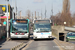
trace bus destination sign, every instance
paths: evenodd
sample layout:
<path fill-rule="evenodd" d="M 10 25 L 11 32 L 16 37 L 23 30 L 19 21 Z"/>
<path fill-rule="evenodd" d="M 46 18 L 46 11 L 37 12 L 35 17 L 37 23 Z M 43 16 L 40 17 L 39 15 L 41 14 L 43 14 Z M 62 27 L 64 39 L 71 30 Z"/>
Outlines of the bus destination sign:
<path fill-rule="evenodd" d="M 50 21 L 48 20 L 35 20 L 34 23 L 47 23 L 45 22 L 50 23 Z"/>
<path fill-rule="evenodd" d="M 27 23 L 27 20 L 15 20 L 15 22 L 20 23 Z M 14 23 L 14 20 L 13 21 Z"/>

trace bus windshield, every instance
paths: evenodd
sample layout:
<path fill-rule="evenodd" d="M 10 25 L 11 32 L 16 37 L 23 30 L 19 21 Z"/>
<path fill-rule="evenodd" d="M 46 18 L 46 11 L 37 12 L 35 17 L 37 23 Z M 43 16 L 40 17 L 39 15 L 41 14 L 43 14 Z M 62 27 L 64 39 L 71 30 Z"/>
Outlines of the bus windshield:
<path fill-rule="evenodd" d="M 39 24 L 34 24 L 34 32 L 47 32 L 51 31 L 51 27 L 49 26 L 52 26 L 48 23 L 49 24 L 43 24 L 39 23 L 41 24 L 37 23 Z"/>
<path fill-rule="evenodd" d="M 27 32 L 27 24 L 23 23 L 18 23 L 16 24 L 12 23 L 12 32 Z"/>

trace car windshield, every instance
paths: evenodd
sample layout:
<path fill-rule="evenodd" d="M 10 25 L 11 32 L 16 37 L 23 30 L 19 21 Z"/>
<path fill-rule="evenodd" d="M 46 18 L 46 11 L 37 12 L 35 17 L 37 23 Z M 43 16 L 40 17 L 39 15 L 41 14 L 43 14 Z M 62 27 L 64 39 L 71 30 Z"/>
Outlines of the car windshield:
<path fill-rule="evenodd" d="M 18 31 L 23 32 L 27 32 L 27 24 L 19 23 L 15 23 L 17 24 L 12 23 L 12 32 L 20 32 Z"/>
<path fill-rule="evenodd" d="M 34 32 L 49 32 L 51 30 L 50 26 L 52 25 L 49 24 L 34 24 L 34 29 L 35 27 Z"/>
<path fill-rule="evenodd" d="M 75 32 L 73 32 L 71 33 L 66 34 L 69 36 L 75 36 Z"/>

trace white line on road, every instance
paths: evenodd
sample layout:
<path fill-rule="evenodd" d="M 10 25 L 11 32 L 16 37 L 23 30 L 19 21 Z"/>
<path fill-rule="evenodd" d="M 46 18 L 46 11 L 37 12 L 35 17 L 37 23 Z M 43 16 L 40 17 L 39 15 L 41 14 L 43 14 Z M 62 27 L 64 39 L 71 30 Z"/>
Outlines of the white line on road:
<path fill-rule="evenodd" d="M 25 48 L 21 49 L 23 50 L 27 50 L 26 49 L 33 41 L 34 40 L 30 40 Z"/>

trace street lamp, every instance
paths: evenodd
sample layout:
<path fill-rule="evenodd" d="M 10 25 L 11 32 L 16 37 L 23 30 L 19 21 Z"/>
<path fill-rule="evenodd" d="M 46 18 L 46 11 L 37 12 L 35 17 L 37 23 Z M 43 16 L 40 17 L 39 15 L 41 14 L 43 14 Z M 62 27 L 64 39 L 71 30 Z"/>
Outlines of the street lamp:
<path fill-rule="evenodd" d="M 64 22 L 64 25 L 66 25 L 66 22 Z"/>
<path fill-rule="evenodd" d="M 10 0 L 6 0 L 7 2 L 7 39 L 9 38 L 8 27 L 9 29 L 8 24 L 8 1 Z"/>

